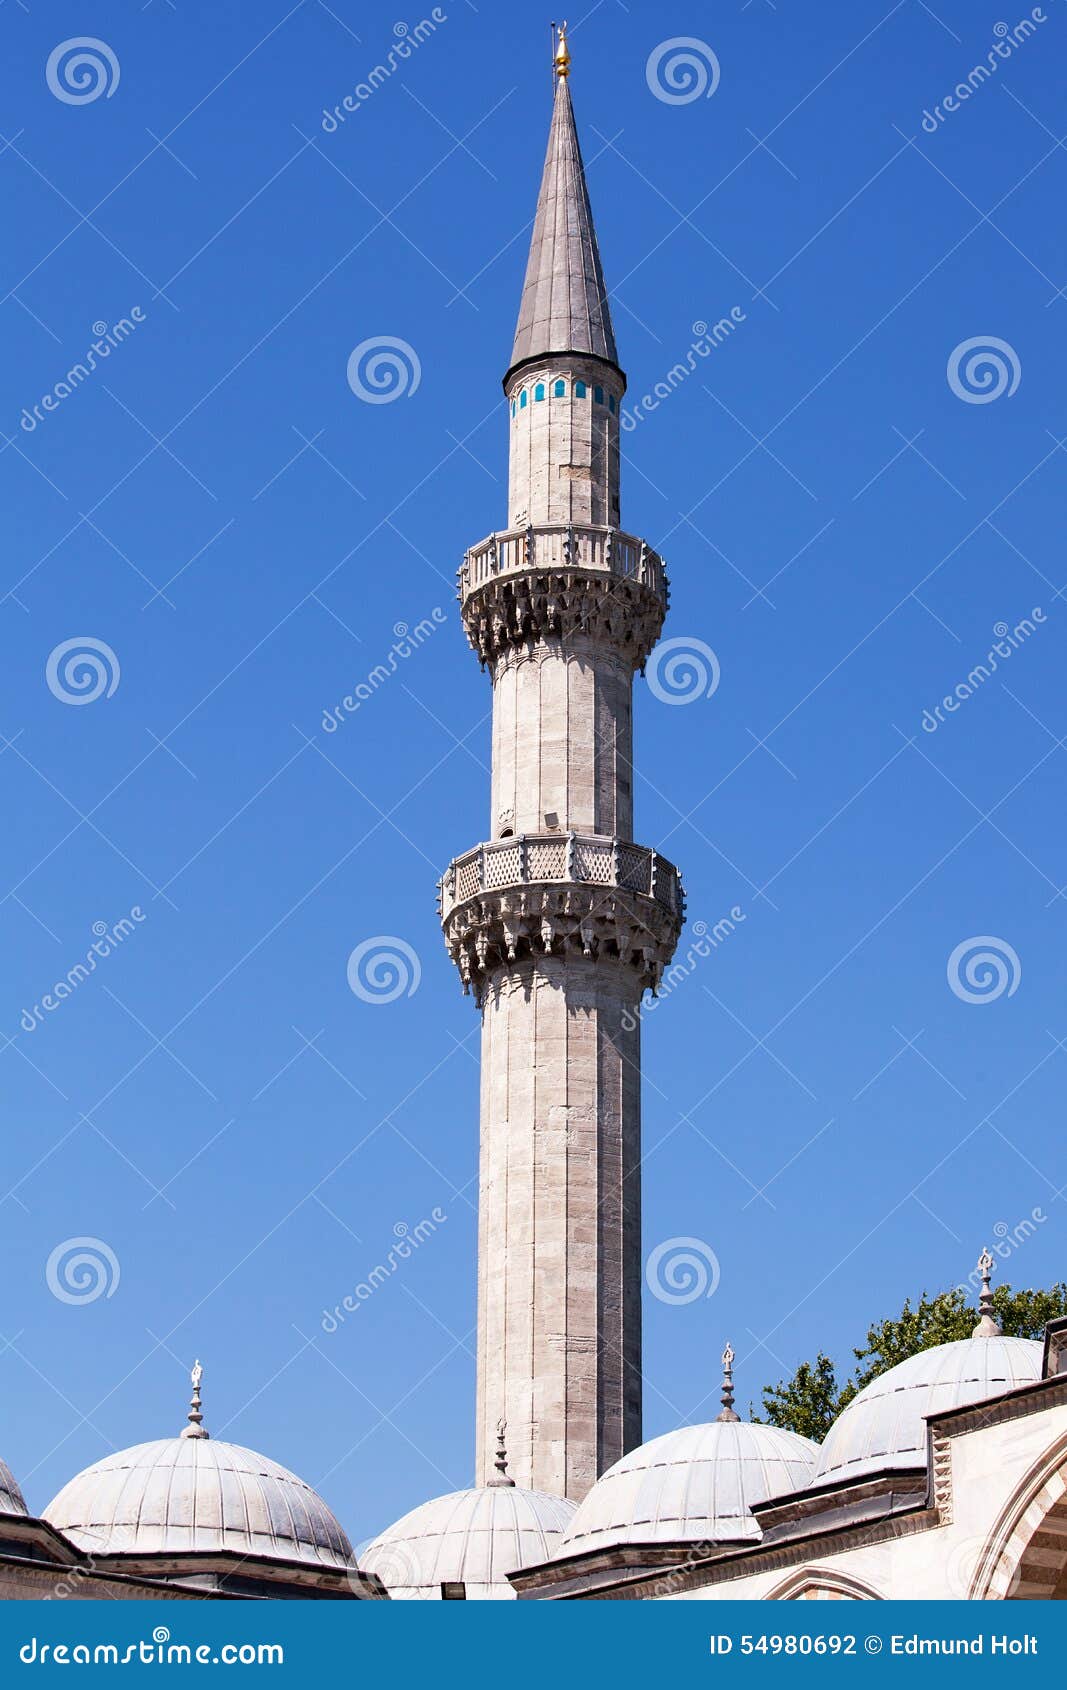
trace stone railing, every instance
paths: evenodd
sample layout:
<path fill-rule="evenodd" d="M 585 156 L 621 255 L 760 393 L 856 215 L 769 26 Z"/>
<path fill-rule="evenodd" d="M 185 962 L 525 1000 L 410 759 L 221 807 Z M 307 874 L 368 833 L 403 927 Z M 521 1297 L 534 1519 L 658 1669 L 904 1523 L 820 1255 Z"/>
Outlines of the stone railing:
<path fill-rule="evenodd" d="M 494 533 L 468 551 L 459 572 L 459 595 L 461 600 L 490 580 L 528 570 L 549 568 L 591 570 L 640 583 L 665 601 L 667 589 L 666 573 L 661 557 L 638 538 L 609 527 L 560 524 L 531 527 Z"/>
<path fill-rule="evenodd" d="M 652 849 L 612 837 L 539 832 L 479 845 L 453 861 L 440 880 L 440 909 L 443 922 L 457 906 L 483 893 L 527 885 L 570 884 L 613 887 L 652 898 L 680 920 L 684 909 L 679 873 L 673 864 Z"/>

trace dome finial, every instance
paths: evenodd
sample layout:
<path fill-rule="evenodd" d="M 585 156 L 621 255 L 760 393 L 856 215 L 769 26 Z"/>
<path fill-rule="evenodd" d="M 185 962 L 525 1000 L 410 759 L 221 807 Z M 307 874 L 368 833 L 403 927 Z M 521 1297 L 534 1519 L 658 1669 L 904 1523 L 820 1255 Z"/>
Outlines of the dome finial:
<path fill-rule="evenodd" d="M 981 1276 L 982 1286 L 979 1307 L 979 1320 L 971 1335 L 976 1338 L 1002 1336 L 1002 1329 L 995 1316 L 991 1286 L 991 1277 L 994 1266 L 994 1259 L 988 1249 L 984 1248 L 976 1266 Z"/>
<path fill-rule="evenodd" d="M 203 1375 L 203 1369 L 197 1358 L 191 1371 L 192 1395 L 190 1401 L 190 1408 L 187 1418 L 189 1423 L 183 1429 L 181 1436 L 185 1438 L 208 1438 L 209 1434 L 202 1423 L 200 1387 Z"/>
<path fill-rule="evenodd" d="M 553 23 L 552 27 L 555 33 L 555 49 L 553 57 L 554 72 L 557 79 L 566 79 L 570 73 L 571 57 L 569 51 L 566 34 L 567 24 L 565 20 L 558 25 Z"/>
<path fill-rule="evenodd" d="M 515 1482 L 507 1473 L 507 1460 L 505 1440 L 506 1426 L 506 1420 L 502 1418 L 497 1421 L 497 1448 L 494 1464 L 497 1476 L 488 1481 L 489 1487 L 514 1487 Z"/>
<path fill-rule="evenodd" d="M 721 1400 L 722 1408 L 717 1418 L 721 1422 L 739 1422 L 739 1417 L 733 1408 L 734 1394 L 732 1373 L 735 1354 L 732 1347 L 728 1341 L 722 1353 L 723 1379 Z"/>

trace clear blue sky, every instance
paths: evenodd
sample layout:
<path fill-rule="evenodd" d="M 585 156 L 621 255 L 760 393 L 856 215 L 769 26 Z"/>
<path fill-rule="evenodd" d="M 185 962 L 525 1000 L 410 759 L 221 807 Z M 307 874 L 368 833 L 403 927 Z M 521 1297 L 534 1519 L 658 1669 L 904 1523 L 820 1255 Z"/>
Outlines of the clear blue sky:
<path fill-rule="evenodd" d="M 322 1488 L 356 1541 L 471 1474 L 478 1032 L 435 925 L 435 875 L 487 830 L 489 689 L 457 625 L 453 575 L 463 550 L 506 519 L 506 424 L 501 396 L 550 110 L 545 8 L 448 0 L 446 20 L 331 134 L 321 121 L 394 44 L 395 6 L 134 2 L 103 8 L 7 6 L 3 15 L 4 190 L 4 623 L 2 884 L 4 1145 L 2 1451 L 37 1508 L 97 1453 L 180 1429 L 194 1355 L 203 1358 L 208 1427 L 279 1459 Z M 820 1346 L 840 1356 L 908 1293 L 958 1282 L 999 1227 L 1044 1215 L 1004 1275 L 1038 1285 L 1063 1274 L 1064 852 L 1063 552 L 1065 313 L 1064 5 L 1046 0 L 1046 21 L 956 110 L 921 122 L 991 49 L 1002 14 L 956 0 L 683 7 L 601 1 L 573 32 L 573 91 L 631 401 L 687 356 L 696 323 L 744 312 L 734 334 L 625 440 L 623 524 L 664 551 L 672 576 L 669 634 L 707 642 L 722 668 L 715 695 L 676 709 L 637 682 L 637 832 L 683 868 L 694 923 L 743 909 L 736 932 L 649 1017 L 645 1041 L 645 1247 L 693 1236 L 716 1253 L 722 1277 L 714 1298 L 646 1305 L 646 1434 L 709 1415 L 723 1340 L 735 1343 L 740 1403 Z M 371 1005 L 348 989 L 349 952 L 377 934 L 402 938 L 422 965 L 415 995 Z M 113 94 L 75 105 L 54 96 L 44 67 L 60 41 L 101 32 L 120 66 Z M 361 402 L 345 379 L 353 348 L 386 335 L 408 342 L 422 367 L 417 390 L 386 405 Z M 722 69 L 715 95 L 670 105 L 649 90 L 648 55 L 673 36 L 702 37 Z M 45 1283 L 54 1247 L 81 1236 L 103 1241 L 120 1263 L 114 1295 L 71 1305 Z M 113 694 L 72 707 L 45 680 L 50 652 L 86 635 L 111 648 L 121 672 Z M 1017 989 L 976 1005 L 950 991 L 945 967 L 957 945 L 988 934 L 1018 956 Z M 1019 384 L 987 403 L 965 402 L 946 379 L 955 348 L 993 335 Z M 319 1320 L 436 1207 L 448 1221 L 336 1334 Z M 332 736 L 321 717 L 390 653 L 395 631 L 438 610 L 446 620 Z M 1035 606 L 1046 620 L 934 733 L 921 726 L 929 711 Z M 134 905 L 147 919 L 30 1033 L 22 1017 Z M 31 430 L 19 420 L 133 306 L 145 320 Z"/>

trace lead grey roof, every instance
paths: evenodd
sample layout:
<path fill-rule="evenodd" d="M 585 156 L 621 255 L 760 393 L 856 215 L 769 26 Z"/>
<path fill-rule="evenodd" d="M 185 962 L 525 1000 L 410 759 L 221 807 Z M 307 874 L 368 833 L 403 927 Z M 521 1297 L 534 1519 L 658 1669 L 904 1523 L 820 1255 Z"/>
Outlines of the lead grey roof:
<path fill-rule="evenodd" d="M 545 353 L 586 352 L 618 365 L 617 351 L 567 79 L 558 78 L 554 108 L 510 367 Z"/>
<path fill-rule="evenodd" d="M 25 1515 L 28 1511 L 20 1489 L 7 1465 L 0 1460 L 0 1514 L 16 1514 Z"/>
<path fill-rule="evenodd" d="M 393 1599 L 439 1599 L 443 1582 L 463 1582 L 468 1598 L 513 1598 L 514 1594 L 506 1575 L 522 1567 L 542 1563 L 558 1553 L 564 1532 L 575 1514 L 574 1502 L 510 1485 L 491 1485 L 450 1493 L 417 1507 L 376 1538 L 360 1556 L 361 1570 L 378 1575 Z"/>
<path fill-rule="evenodd" d="M 558 1553 L 563 1556 L 618 1545 L 684 1541 L 723 1542 L 759 1540 L 762 1531 L 750 1511 L 754 1503 L 802 1489 L 811 1483 L 818 1451 L 814 1443 L 790 1431 L 766 1425 L 722 1420 L 673 1431 L 637 1447 L 605 1472 L 580 1505 Z"/>
<path fill-rule="evenodd" d="M 996 1335 L 956 1341 L 922 1350 L 876 1378 L 857 1395 L 834 1423 L 821 1447 L 814 1484 L 840 1483 L 854 1477 L 886 1470 L 924 1467 L 928 1458 L 926 1416 L 980 1401 L 1041 1378 L 1043 1348 L 1040 1342 Z"/>
<path fill-rule="evenodd" d="M 356 1562 L 348 1538 L 321 1497 L 292 1472 L 254 1452 L 223 1441 L 198 1437 L 156 1440 L 108 1455 L 72 1479 L 45 1510 L 44 1517 L 78 1546 L 99 1555 L 228 1551 L 348 1570 Z"/>

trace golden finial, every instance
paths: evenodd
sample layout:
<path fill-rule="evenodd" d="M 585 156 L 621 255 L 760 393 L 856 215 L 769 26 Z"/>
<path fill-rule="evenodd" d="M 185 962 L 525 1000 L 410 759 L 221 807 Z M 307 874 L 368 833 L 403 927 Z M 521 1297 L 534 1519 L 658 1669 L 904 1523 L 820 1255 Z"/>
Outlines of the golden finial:
<path fill-rule="evenodd" d="M 561 23 L 552 26 L 556 34 L 556 43 L 553 61 L 556 78 L 565 79 L 570 75 L 571 58 L 566 38 L 567 24 L 565 20 Z"/>

